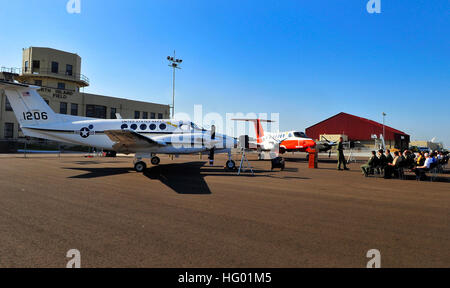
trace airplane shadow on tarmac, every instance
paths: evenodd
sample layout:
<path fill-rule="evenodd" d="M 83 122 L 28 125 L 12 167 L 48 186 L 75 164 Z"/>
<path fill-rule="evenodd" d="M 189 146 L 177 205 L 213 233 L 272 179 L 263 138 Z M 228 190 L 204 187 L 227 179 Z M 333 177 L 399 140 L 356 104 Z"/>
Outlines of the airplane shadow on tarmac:
<path fill-rule="evenodd" d="M 188 163 L 182 163 L 154 166 L 147 169 L 143 174 L 150 179 L 154 180 L 158 180 L 179 194 L 212 194 L 204 178 L 205 175 L 201 173 L 201 169 L 206 162 L 190 162 Z"/>
<path fill-rule="evenodd" d="M 199 161 L 195 162 L 166 164 L 150 167 L 142 174 L 152 180 L 158 180 L 162 183 L 176 192 L 180 194 L 193 194 L 206 195 L 212 193 L 204 178 L 207 176 L 257 177 L 264 177 L 286 179 L 310 179 L 301 177 L 293 176 L 278 177 L 267 173 L 278 171 L 262 170 L 254 169 L 254 176 L 247 172 L 237 176 L 235 171 L 226 172 L 222 166 L 206 166 L 204 161 Z M 69 177 L 77 179 L 87 179 L 125 174 L 135 171 L 131 168 L 94 168 L 87 167 L 83 168 L 66 168 L 73 170 L 84 171 L 88 173 Z M 296 172 L 288 169 L 287 172 Z"/>

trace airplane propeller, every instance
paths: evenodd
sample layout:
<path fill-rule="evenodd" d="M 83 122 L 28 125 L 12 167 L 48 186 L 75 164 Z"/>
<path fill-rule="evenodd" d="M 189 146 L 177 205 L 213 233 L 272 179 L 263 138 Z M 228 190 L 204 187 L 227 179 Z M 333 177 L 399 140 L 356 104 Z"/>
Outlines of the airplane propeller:
<path fill-rule="evenodd" d="M 325 142 L 326 141 L 328 145 L 332 146 L 336 144 L 336 142 L 330 141 L 326 138 L 323 136 L 322 137 L 324 140 L 325 138 Z"/>
<path fill-rule="evenodd" d="M 210 147 L 209 161 L 211 166 L 214 164 L 215 146 L 214 143 L 211 149 Z M 215 139 L 216 129 L 215 125 L 212 125 L 211 128 L 211 143 L 213 143 Z"/>
<path fill-rule="evenodd" d="M 329 141 L 328 139 L 323 136 L 322 137 L 325 141 L 325 143 L 321 143 L 321 145 L 325 146 L 326 151 L 330 152 L 329 153 L 329 159 L 331 156 L 331 148 L 336 145 L 337 145 L 337 143 L 333 141 Z"/>

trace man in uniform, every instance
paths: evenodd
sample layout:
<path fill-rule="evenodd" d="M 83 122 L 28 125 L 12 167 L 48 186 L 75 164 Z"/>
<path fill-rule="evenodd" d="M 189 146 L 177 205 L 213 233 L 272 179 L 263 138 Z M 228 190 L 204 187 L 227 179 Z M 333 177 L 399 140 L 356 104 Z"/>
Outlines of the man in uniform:
<path fill-rule="evenodd" d="M 378 164 L 378 159 L 376 156 L 376 152 L 374 151 L 371 152 L 372 155 L 366 164 L 362 165 L 361 168 L 362 171 L 365 176 L 368 177 L 371 168 L 375 168 Z"/>
<path fill-rule="evenodd" d="M 343 137 L 341 137 L 340 136 L 337 150 L 338 162 L 338 170 L 342 170 L 341 167 L 342 163 L 344 167 L 344 170 L 349 170 L 349 168 L 347 168 L 346 163 L 345 157 L 343 151 L 344 150 L 343 145 Z"/>
<path fill-rule="evenodd" d="M 386 155 L 385 157 L 383 149 L 382 149 L 378 150 L 379 165 L 377 165 L 382 167 L 386 166 L 388 161 L 387 160 Z"/>
<path fill-rule="evenodd" d="M 378 161 L 377 170 L 378 174 L 381 174 L 381 170 L 385 171 L 384 170 L 388 162 L 383 150 L 384 149 L 380 149 L 378 152 Z"/>
<path fill-rule="evenodd" d="M 394 159 L 392 155 L 393 154 L 391 154 L 389 149 L 387 149 L 385 153 L 386 158 L 387 162 L 387 164 L 390 163 L 392 163 Z"/>

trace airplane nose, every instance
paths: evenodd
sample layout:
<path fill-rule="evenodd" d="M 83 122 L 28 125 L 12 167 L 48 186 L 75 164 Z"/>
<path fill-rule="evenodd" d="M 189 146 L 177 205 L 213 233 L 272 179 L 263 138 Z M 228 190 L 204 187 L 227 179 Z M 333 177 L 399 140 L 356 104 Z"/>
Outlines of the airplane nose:
<path fill-rule="evenodd" d="M 238 143 L 237 139 L 236 139 L 233 137 L 225 136 L 224 134 L 223 139 L 223 148 L 237 148 Z"/>
<path fill-rule="evenodd" d="M 316 145 L 316 143 L 312 140 L 307 140 L 305 144 L 306 144 L 307 147 L 315 147 Z"/>

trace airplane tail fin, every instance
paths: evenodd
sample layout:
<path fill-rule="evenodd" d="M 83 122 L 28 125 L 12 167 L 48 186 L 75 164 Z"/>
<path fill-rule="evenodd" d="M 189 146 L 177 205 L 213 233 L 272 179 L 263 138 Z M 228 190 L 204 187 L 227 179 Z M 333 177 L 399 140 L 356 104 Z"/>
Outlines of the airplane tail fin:
<path fill-rule="evenodd" d="M 21 126 L 48 124 L 58 120 L 58 116 L 49 106 L 39 94 L 37 91 L 39 87 L 0 80 L 0 89 L 4 89 L 6 95 L 18 121 Z"/>
<path fill-rule="evenodd" d="M 236 121 L 241 121 L 252 122 L 254 123 L 257 141 L 257 143 L 261 143 L 262 141 L 262 137 L 264 136 L 264 132 L 261 122 L 268 122 L 268 123 L 273 122 L 275 121 L 270 120 L 258 119 L 230 119 Z"/>

